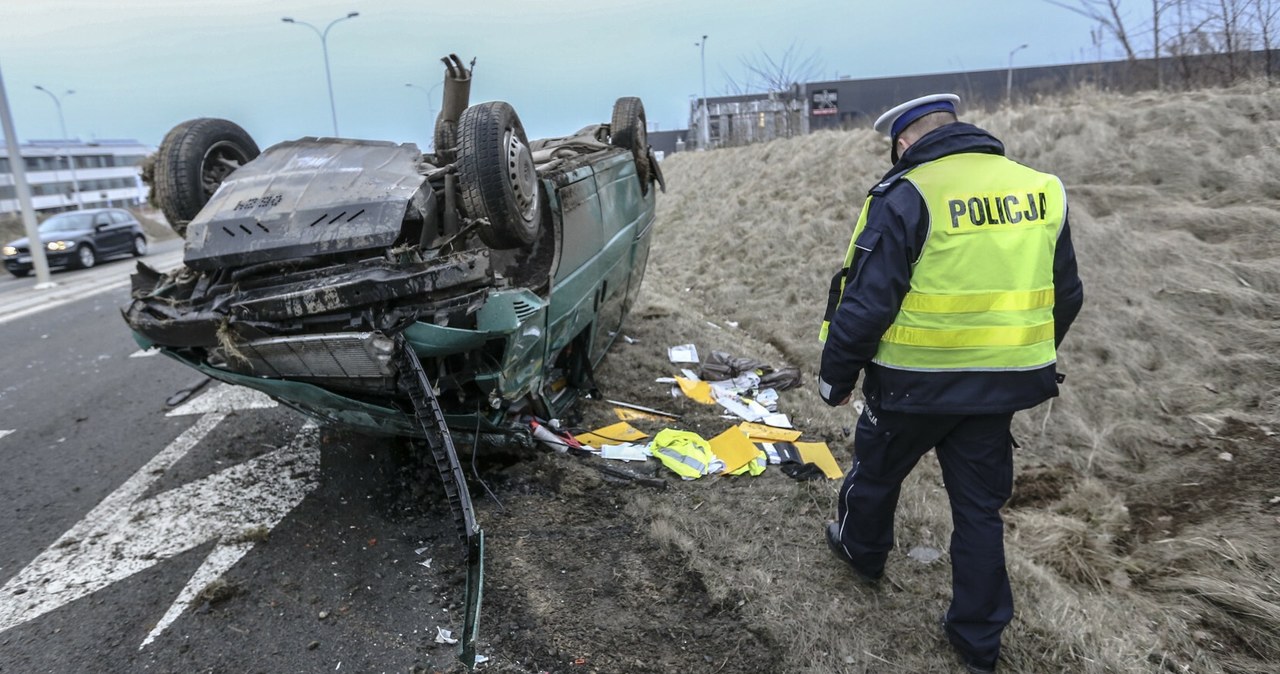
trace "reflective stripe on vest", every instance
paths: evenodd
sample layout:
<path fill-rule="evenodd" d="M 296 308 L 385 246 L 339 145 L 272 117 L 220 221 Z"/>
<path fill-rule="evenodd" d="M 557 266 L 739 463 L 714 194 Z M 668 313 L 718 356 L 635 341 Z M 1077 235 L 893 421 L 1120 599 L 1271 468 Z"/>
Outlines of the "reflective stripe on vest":
<path fill-rule="evenodd" d="M 1055 362 L 1053 262 L 1058 234 L 1065 219 L 1065 193 L 1057 177 L 1032 170 L 998 155 L 959 153 L 914 168 L 903 177 L 917 188 L 925 202 L 929 219 L 929 233 L 922 252 L 913 269 L 910 288 L 892 324 L 883 337 L 873 362 L 893 368 L 924 371 L 1033 369 Z"/>

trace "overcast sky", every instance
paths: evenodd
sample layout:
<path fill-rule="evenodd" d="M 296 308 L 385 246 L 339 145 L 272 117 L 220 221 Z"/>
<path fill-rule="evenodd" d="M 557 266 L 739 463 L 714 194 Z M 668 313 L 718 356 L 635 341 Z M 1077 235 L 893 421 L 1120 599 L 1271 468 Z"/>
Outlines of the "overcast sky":
<path fill-rule="evenodd" d="M 607 121 L 616 97 L 642 96 L 650 121 L 662 129 L 685 127 L 691 94 L 701 93 L 699 38 L 706 33 L 706 86 L 711 96 L 727 93 L 728 78 L 744 79 L 743 58 L 762 53 L 781 55 L 789 45 L 820 60 L 819 79 L 870 77 L 1006 67 L 1010 50 L 1027 43 L 1014 59 L 1019 66 L 1078 62 L 1094 57 L 1087 20 L 1039 0 L 912 0 L 908 2 L 837 0 L 466 0 L 0 0 L 0 63 L 20 140 L 60 137 L 54 103 L 33 85 L 76 93 L 63 99 L 68 135 L 81 138 L 133 138 L 155 146 L 170 127 L 190 117 L 222 116 L 242 124 L 263 147 L 284 139 L 332 133 L 320 38 L 308 28 L 280 22 L 285 15 L 323 28 L 332 20 L 357 10 L 361 15 L 333 26 L 328 39 L 339 126 L 343 136 L 426 143 L 431 128 L 427 94 L 404 83 L 430 88 L 443 77 L 438 58 L 452 51 L 477 62 L 471 102 L 499 99 L 513 103 L 531 138 L 564 135 L 590 123 Z M 431 108 L 439 109 L 438 88 Z"/>

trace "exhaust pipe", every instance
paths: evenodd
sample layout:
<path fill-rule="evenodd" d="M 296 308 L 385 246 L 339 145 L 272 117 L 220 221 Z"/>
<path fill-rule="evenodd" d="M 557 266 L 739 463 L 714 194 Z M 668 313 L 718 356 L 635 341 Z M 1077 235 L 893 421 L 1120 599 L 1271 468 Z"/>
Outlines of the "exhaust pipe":
<path fill-rule="evenodd" d="M 458 122 L 463 111 L 468 107 L 472 72 L 476 63 L 473 57 L 469 69 L 455 53 L 441 59 L 445 66 L 445 75 L 441 111 L 436 121 L 434 132 L 434 144 L 437 157 L 445 164 L 454 162 L 457 158 L 458 132 Z"/>

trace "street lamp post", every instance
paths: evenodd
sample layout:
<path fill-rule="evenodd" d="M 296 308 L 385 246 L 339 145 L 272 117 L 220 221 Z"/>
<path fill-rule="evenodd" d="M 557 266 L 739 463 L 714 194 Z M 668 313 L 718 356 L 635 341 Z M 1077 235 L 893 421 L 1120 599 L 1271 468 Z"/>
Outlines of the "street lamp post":
<path fill-rule="evenodd" d="M 327 49 L 327 36 L 330 29 L 336 24 L 345 20 L 357 17 L 360 13 L 352 11 L 348 13 L 345 17 L 341 17 L 330 22 L 323 31 L 306 22 L 296 20 L 290 17 L 282 17 L 282 22 L 306 26 L 310 28 L 319 36 L 321 40 L 330 105 L 334 137 L 339 136 L 330 67 L 329 57 Z"/>
<path fill-rule="evenodd" d="M 1012 71 L 1013 65 L 1013 56 L 1019 51 L 1028 47 L 1028 44 L 1022 44 L 1009 52 L 1006 88 L 1006 101 L 1007 103 L 1011 102 L 1012 88 L 1012 81 L 1013 75 Z"/>
<path fill-rule="evenodd" d="M 709 145 L 710 141 L 709 128 L 709 106 L 707 98 L 705 62 L 705 46 L 708 36 L 704 34 L 699 42 L 694 44 L 700 48 L 702 86 L 702 116 L 699 149 L 706 149 Z"/>
<path fill-rule="evenodd" d="M 432 104 L 433 100 L 433 92 L 444 83 L 440 82 L 428 88 L 412 83 L 405 83 L 405 87 L 417 89 L 426 93 L 428 101 L 428 119 L 431 119 L 434 125 L 434 109 Z M 431 135 L 430 133 L 429 149 L 433 150 L 434 136 L 434 126 Z"/>
<path fill-rule="evenodd" d="M 55 104 L 60 124 L 61 136 L 63 140 L 62 150 L 70 171 L 77 211 L 84 208 L 73 158 L 69 150 L 65 144 L 68 139 L 60 97 L 49 90 L 39 85 L 34 85 L 36 89 L 49 95 Z M 63 96 L 75 94 L 75 90 L 66 90 Z"/>

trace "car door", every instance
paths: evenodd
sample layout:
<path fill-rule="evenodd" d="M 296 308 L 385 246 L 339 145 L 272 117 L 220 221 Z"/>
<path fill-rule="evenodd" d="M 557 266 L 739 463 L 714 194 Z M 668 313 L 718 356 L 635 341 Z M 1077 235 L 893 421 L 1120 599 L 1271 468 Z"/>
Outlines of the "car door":
<path fill-rule="evenodd" d="M 113 239 L 118 248 L 116 248 L 117 252 L 124 253 L 130 253 L 133 249 L 133 240 L 135 227 L 135 220 L 130 214 L 124 211 L 115 210 L 111 212 L 111 216 L 113 224 Z"/>
<path fill-rule="evenodd" d="M 117 227 L 113 222 L 108 211 L 102 211 L 93 216 L 93 225 L 92 242 L 98 258 L 103 258 L 115 253 L 119 247 Z"/>

